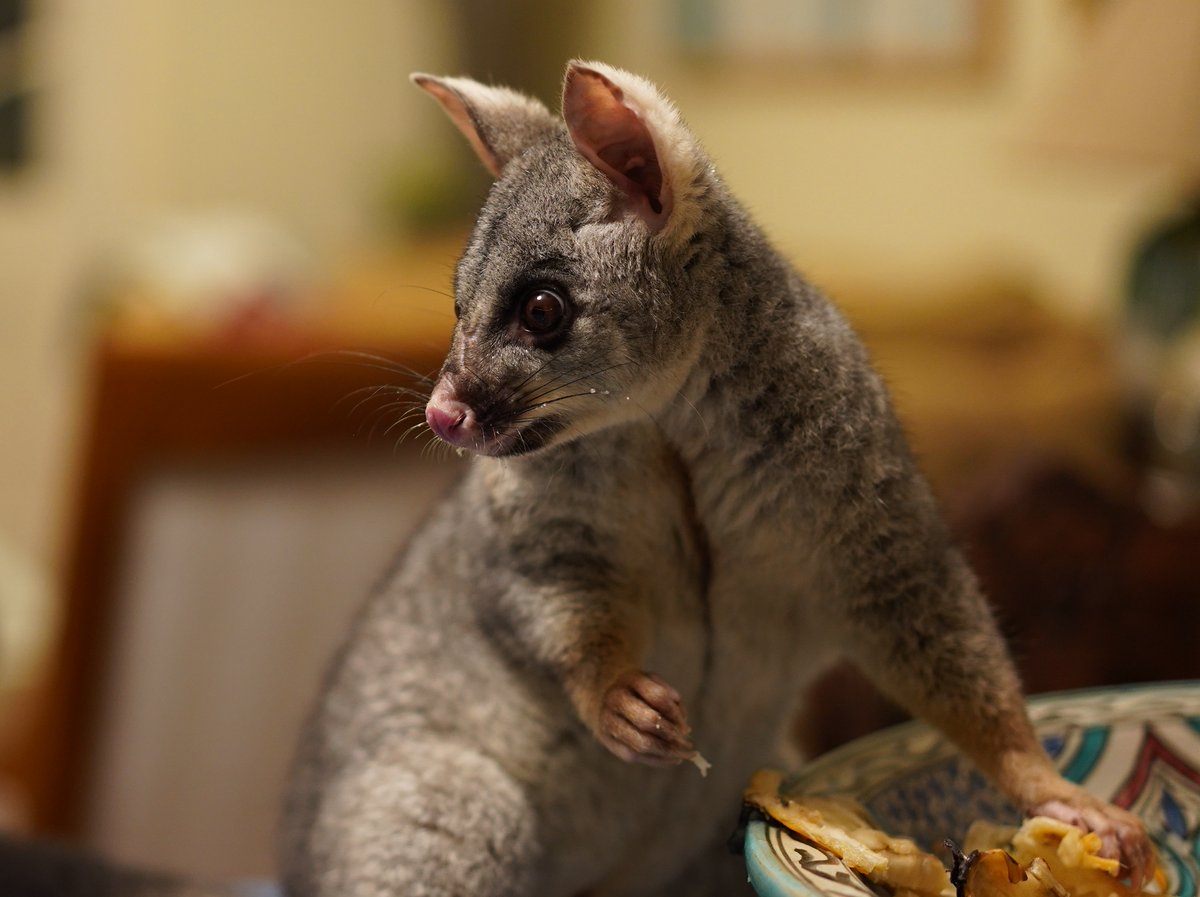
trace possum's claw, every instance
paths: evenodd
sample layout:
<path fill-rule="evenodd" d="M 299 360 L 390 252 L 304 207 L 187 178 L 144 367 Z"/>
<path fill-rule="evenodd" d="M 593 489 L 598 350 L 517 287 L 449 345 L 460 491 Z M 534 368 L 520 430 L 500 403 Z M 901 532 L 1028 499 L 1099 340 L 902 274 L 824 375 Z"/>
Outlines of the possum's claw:
<path fill-rule="evenodd" d="M 690 758 L 695 752 L 689 737 L 690 732 L 681 698 L 676 690 L 657 676 L 643 671 L 630 671 L 617 678 L 604 694 L 597 734 L 603 745 L 622 760 L 657 766 L 672 766 Z"/>

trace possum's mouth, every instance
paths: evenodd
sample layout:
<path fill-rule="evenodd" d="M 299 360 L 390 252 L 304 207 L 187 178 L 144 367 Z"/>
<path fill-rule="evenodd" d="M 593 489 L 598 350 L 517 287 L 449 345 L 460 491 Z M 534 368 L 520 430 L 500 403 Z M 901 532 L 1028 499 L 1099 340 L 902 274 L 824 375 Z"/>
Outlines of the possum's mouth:
<path fill-rule="evenodd" d="M 567 428 L 567 422 L 558 415 L 546 415 L 518 424 L 508 421 L 493 421 L 489 415 L 477 413 L 470 405 L 456 401 L 438 401 L 431 399 L 426 411 L 426 420 L 431 430 L 440 440 L 457 449 L 488 457 L 513 457 L 528 454 L 547 447 Z"/>
<path fill-rule="evenodd" d="M 568 427 L 565 420 L 555 416 L 538 419 L 515 431 L 511 439 L 507 456 L 514 456 L 528 454 L 550 446 L 556 442 L 556 437 Z"/>
<path fill-rule="evenodd" d="M 482 441 L 475 446 L 461 446 L 478 454 L 490 457 L 514 457 L 529 454 L 548 447 L 554 442 L 557 435 L 567 428 L 565 422 L 556 416 L 540 418 L 519 427 L 515 426 L 491 428 L 485 424 L 481 426 Z"/>

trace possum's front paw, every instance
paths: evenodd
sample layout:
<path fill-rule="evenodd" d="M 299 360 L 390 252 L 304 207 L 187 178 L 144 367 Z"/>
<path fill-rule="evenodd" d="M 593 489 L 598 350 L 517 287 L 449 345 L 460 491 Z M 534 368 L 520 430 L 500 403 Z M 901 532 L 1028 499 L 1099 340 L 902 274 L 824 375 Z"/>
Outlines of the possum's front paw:
<path fill-rule="evenodd" d="M 657 676 L 641 671 L 630 671 L 621 675 L 606 691 L 602 700 L 597 736 L 605 747 L 622 760 L 657 766 L 671 766 L 690 758 L 695 752 L 688 736 L 690 732 L 681 698 L 677 691 Z"/>
<path fill-rule="evenodd" d="M 1099 800 L 1084 792 L 1080 791 L 1069 797 L 1045 801 L 1030 808 L 1027 814 L 1047 816 L 1099 835 L 1102 845 L 1101 855 L 1120 860 L 1122 877 L 1128 876 L 1135 889 L 1139 889 L 1154 876 L 1155 856 L 1142 821 L 1127 811 Z"/>

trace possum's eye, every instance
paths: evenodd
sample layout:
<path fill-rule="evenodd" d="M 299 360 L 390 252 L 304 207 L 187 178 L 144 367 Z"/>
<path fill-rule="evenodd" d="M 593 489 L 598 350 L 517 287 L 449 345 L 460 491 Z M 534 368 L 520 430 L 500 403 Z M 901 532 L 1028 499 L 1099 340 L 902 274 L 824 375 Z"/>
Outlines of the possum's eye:
<path fill-rule="evenodd" d="M 519 319 L 521 327 L 527 332 L 537 336 L 549 336 L 559 330 L 565 321 L 567 308 L 564 298 L 557 291 L 544 287 L 536 287 L 528 291 L 521 300 L 519 307 Z"/>

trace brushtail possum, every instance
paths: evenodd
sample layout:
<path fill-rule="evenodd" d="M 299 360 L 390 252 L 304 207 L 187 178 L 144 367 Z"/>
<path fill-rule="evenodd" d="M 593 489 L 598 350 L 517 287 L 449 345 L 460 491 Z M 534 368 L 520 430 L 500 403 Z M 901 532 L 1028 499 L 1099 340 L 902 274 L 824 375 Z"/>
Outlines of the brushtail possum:
<path fill-rule="evenodd" d="M 750 773 L 771 759 L 805 685 L 834 658 L 850 657 L 895 701 L 939 727 L 1022 809 L 1074 821 L 1098 832 L 1135 878 L 1146 875 L 1148 844 L 1137 820 L 1058 777 L 1030 729 L 1018 680 L 972 573 L 952 542 L 863 348 L 839 312 L 777 253 L 733 197 L 671 103 L 640 77 L 602 64 L 574 62 L 566 70 L 561 119 L 522 94 L 460 78 L 413 77 L 439 102 L 496 179 L 456 270 L 453 341 L 424 413 L 438 439 L 476 456 L 458 491 L 442 502 L 355 626 L 302 741 L 285 821 L 284 870 L 292 897 L 435 895 L 728 895 L 746 890 L 740 862 L 722 853 Z M 700 751 L 712 766 L 706 777 L 686 762 Z"/>
<path fill-rule="evenodd" d="M 1077 822 L 1100 833 L 1136 880 L 1146 875 L 1149 849 L 1139 821 L 1059 778 L 1030 729 L 1018 680 L 974 578 L 949 536 L 865 352 L 841 314 L 782 258 L 735 200 L 672 105 L 646 80 L 603 64 L 573 62 L 566 71 L 561 118 L 519 93 L 462 78 L 413 77 L 446 111 L 496 179 L 454 276 L 456 321 L 450 350 L 424 411 L 437 438 L 476 457 L 456 492 L 442 500 L 351 628 L 300 741 L 282 824 L 282 870 L 289 897 L 594 897 L 747 894 L 743 863 L 724 849 L 751 772 L 772 760 L 806 685 L 834 659 L 849 656 L 895 701 L 944 730 L 1020 808 Z"/>

